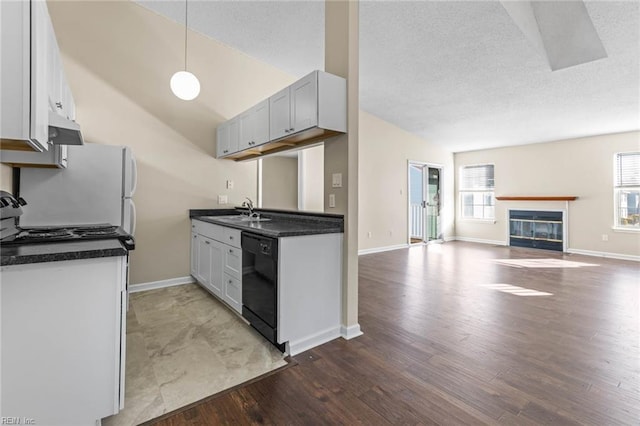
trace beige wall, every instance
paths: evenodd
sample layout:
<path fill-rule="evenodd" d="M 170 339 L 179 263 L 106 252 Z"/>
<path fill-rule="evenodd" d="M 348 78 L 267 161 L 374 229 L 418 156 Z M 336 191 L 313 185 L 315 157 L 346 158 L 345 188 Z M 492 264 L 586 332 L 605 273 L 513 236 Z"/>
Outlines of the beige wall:
<path fill-rule="evenodd" d="M 131 256 L 131 280 L 132 284 L 188 276 L 189 272 L 190 231 L 188 210 L 192 208 L 218 208 L 217 195 L 228 194 L 230 206 L 239 205 L 246 196 L 256 199 L 257 191 L 257 162 L 238 163 L 214 159 L 216 126 L 294 81 L 290 76 L 212 40 L 191 32 L 189 36 L 189 68 L 199 77 L 202 88 L 200 96 L 193 102 L 181 101 L 170 93 L 169 80 L 172 74 L 183 66 L 183 27 L 131 2 L 56 2 L 48 3 L 64 62 L 65 70 L 76 101 L 78 121 L 82 126 L 85 139 L 90 142 L 130 146 L 139 162 L 139 183 L 134 199 L 137 209 L 136 249 Z M 226 180 L 234 180 L 234 189 L 226 190 Z"/>
<path fill-rule="evenodd" d="M 12 174 L 12 167 L 4 164 L 0 164 L 0 189 L 5 191 L 12 192 L 12 181 L 13 183 Z"/>
<path fill-rule="evenodd" d="M 309 148 L 299 151 L 300 180 L 299 185 L 301 186 L 300 191 L 303 198 L 299 204 L 301 210 L 317 212 L 324 212 L 324 147 L 322 145 Z"/>
<path fill-rule="evenodd" d="M 359 176 L 359 250 L 392 246 L 408 243 L 408 160 L 419 161 L 443 166 L 442 191 L 443 195 L 442 214 L 442 231 L 445 238 L 454 236 L 454 200 L 453 193 L 454 185 L 453 154 L 432 143 L 400 129 L 375 116 L 362 111 L 360 113 Z"/>
<path fill-rule="evenodd" d="M 298 158 L 276 156 L 272 156 L 262 159 L 262 207 L 267 208 L 297 210 L 298 206 Z"/>
<path fill-rule="evenodd" d="M 485 163 L 495 164 L 495 194 L 517 196 L 535 195 L 540 196 L 579 196 L 577 200 L 569 203 L 569 249 L 640 256 L 640 233 L 613 231 L 613 159 L 616 152 L 640 150 L 640 132 L 631 132 L 601 136 L 454 154 L 456 170 L 465 165 Z M 565 202 L 526 202 L 496 201 L 496 222 L 482 223 L 460 220 L 458 207 L 456 211 L 456 232 L 458 237 L 504 243 L 508 241 L 507 233 L 508 209 L 523 208 L 558 210 L 567 208 Z M 606 233 L 608 241 L 601 240 Z"/>

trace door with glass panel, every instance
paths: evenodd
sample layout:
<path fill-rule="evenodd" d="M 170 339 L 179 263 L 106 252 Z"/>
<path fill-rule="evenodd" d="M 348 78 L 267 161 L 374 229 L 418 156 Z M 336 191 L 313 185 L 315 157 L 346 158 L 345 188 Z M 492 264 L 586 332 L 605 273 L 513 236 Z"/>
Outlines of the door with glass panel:
<path fill-rule="evenodd" d="M 441 222 L 440 218 L 441 206 L 441 182 L 442 168 L 428 165 L 424 163 L 409 162 L 409 240 L 411 244 L 426 242 L 441 239 Z"/>

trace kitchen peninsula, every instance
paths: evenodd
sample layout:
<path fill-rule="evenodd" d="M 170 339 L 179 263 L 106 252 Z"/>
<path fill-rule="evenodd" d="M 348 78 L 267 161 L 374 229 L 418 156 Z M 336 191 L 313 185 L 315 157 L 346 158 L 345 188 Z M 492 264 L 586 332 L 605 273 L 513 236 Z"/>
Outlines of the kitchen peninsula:
<path fill-rule="evenodd" d="M 197 282 L 239 314 L 267 339 L 282 351 L 293 355 L 339 337 L 341 332 L 342 262 L 343 217 L 339 215 L 258 209 L 251 216 L 245 209 L 220 209 L 216 210 L 191 210 L 192 229 L 191 236 L 191 274 Z"/>

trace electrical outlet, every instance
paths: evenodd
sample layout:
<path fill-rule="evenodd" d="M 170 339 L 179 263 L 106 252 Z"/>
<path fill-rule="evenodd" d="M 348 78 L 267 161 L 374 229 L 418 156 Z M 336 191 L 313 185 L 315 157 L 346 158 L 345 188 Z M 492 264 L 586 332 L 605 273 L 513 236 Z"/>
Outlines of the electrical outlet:
<path fill-rule="evenodd" d="M 227 204 L 228 202 L 228 196 L 226 195 L 218 195 L 218 204 Z"/>
<path fill-rule="evenodd" d="M 342 186 L 342 174 L 340 173 L 336 173 L 332 174 L 332 187 L 335 188 L 341 188 Z"/>
<path fill-rule="evenodd" d="M 335 208 L 336 206 L 335 194 L 329 194 L 329 207 L 331 208 Z"/>
<path fill-rule="evenodd" d="M 232 180 L 228 180 L 227 179 L 226 184 L 227 189 L 233 189 L 234 185 L 234 182 Z"/>
<path fill-rule="evenodd" d="M 389 230 L 389 236 L 392 236 L 393 235 L 392 230 Z"/>
<path fill-rule="evenodd" d="M 372 237 L 372 233 L 370 230 L 367 234 L 367 237 L 370 238 Z"/>
<path fill-rule="evenodd" d="M 602 241 L 608 241 L 608 234 L 602 234 L 601 239 L 602 237 Z"/>

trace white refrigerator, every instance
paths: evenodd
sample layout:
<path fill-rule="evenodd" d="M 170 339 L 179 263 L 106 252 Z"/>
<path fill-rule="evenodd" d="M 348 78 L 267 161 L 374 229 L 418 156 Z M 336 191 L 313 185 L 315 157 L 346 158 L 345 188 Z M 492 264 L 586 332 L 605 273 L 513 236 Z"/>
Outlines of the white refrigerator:
<path fill-rule="evenodd" d="M 19 221 L 20 227 L 37 226 L 108 224 L 120 226 L 131 235 L 135 234 L 136 221 L 135 204 L 131 198 L 135 191 L 137 179 L 136 161 L 130 147 L 96 144 L 86 144 L 79 146 L 68 146 L 68 164 L 67 169 L 22 168 L 20 174 L 20 194 L 27 202 Z"/>

